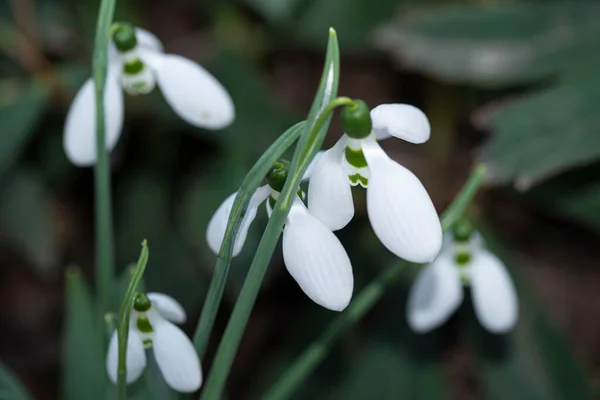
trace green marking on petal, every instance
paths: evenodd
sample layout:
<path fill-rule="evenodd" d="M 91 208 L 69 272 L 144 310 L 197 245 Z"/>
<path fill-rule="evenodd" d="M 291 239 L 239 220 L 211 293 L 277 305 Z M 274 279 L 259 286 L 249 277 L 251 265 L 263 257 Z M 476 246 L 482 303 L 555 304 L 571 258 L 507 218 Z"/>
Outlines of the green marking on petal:
<path fill-rule="evenodd" d="M 140 332 L 145 333 L 152 333 L 153 329 L 147 317 L 138 317 L 137 320 L 137 327 Z"/>
<path fill-rule="evenodd" d="M 359 174 L 353 174 L 355 175 L 351 175 L 348 177 L 351 184 L 351 185 L 355 186 L 360 184 L 361 186 L 366 188 L 368 184 L 368 179 L 364 177 Z"/>
<path fill-rule="evenodd" d="M 460 266 L 465 266 L 471 262 L 471 254 L 467 252 L 457 252 L 455 255 L 455 262 Z"/>
<path fill-rule="evenodd" d="M 356 168 L 364 168 L 368 167 L 368 165 L 362 149 L 355 150 L 347 146 L 346 145 L 345 152 L 345 158 L 349 164 Z"/>
<path fill-rule="evenodd" d="M 152 346 L 152 339 L 144 339 L 142 342 L 145 348 L 148 348 Z"/>
<path fill-rule="evenodd" d="M 128 75 L 136 75 L 143 71 L 144 67 L 145 67 L 143 63 L 140 59 L 136 58 L 123 64 L 123 72 Z"/>

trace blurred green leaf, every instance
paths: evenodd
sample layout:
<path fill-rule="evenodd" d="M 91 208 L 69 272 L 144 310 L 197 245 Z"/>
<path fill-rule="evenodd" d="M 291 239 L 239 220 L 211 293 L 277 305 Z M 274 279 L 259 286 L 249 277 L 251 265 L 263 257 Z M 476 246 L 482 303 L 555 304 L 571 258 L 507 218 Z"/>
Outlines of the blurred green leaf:
<path fill-rule="evenodd" d="M 119 258 L 123 263 L 135 262 L 139 254 L 139 243 L 146 238 L 151 246 L 159 238 L 168 227 L 170 210 L 169 195 L 169 182 L 167 177 L 151 173 L 146 170 L 142 171 L 138 170 L 130 173 L 123 178 L 116 190 L 117 195 L 116 214 L 117 227 L 116 231 L 118 247 L 120 251 Z"/>
<path fill-rule="evenodd" d="M 0 176 L 2 176 L 6 171 L 19 157 L 25 146 L 34 133 L 38 121 L 45 110 L 48 99 L 48 94 L 45 88 L 39 84 L 35 83 L 28 83 L 19 88 L 18 93 L 13 96 L 8 95 L 8 91 L 2 90 L 3 94 L 0 98 L 0 125 L 2 128 L 2 133 L 0 136 Z"/>
<path fill-rule="evenodd" d="M 597 54 L 600 50 L 600 41 L 596 40 L 600 32 L 600 4 L 594 1 L 550 1 L 546 2 L 497 2 L 473 5 L 469 4 L 443 6 L 410 15 L 385 27 L 379 32 L 377 40 L 381 48 L 389 52 L 403 63 L 445 79 L 467 82 L 502 84 L 524 82 L 564 71 L 598 58 Z"/>
<path fill-rule="evenodd" d="M 31 400 L 33 399 L 22 384 L 18 379 L 4 364 L 0 362 L 0 399 L 15 400 Z"/>
<path fill-rule="evenodd" d="M 519 298 L 520 308 L 519 324 L 514 331 L 503 337 L 483 335 L 482 350 L 487 349 L 487 358 L 483 358 L 485 379 L 490 393 L 494 393 L 494 398 L 502 399 L 509 398 L 521 398 L 558 399 L 567 400 L 574 399 L 591 400 L 597 398 L 598 393 L 593 390 L 588 374 L 562 334 L 551 321 L 533 294 L 532 290 L 512 262 L 508 252 L 491 233 L 484 229 L 486 240 L 490 248 L 503 259 L 515 282 Z"/>
<path fill-rule="evenodd" d="M 67 299 L 65 316 L 66 320 L 63 341 L 63 379 L 62 398 L 68 400 L 95 399 L 104 400 L 108 380 L 105 369 L 105 358 L 103 340 L 103 328 L 100 321 L 96 320 L 97 311 L 94 306 L 90 292 L 80 270 L 75 267 L 70 267 L 66 272 Z"/>
<path fill-rule="evenodd" d="M 51 274 L 56 264 L 56 248 L 52 229 L 51 212 L 51 201 L 49 194 L 37 175 L 30 171 L 19 170 L 6 176 L 0 190 L 0 219 L 1 229 L 22 249 L 23 253 L 41 274 Z"/>
<path fill-rule="evenodd" d="M 600 157 L 600 116 L 597 105 L 600 101 L 600 76 L 594 74 L 585 79 L 567 81 L 544 91 L 526 96 L 499 109 L 491 112 L 490 124 L 494 131 L 494 136 L 490 141 L 483 156 L 483 161 L 489 164 L 493 180 L 500 182 L 515 180 L 518 188 L 526 189 L 540 181 L 571 168 L 587 164 Z"/>
<path fill-rule="evenodd" d="M 229 155 L 231 163 L 238 163 L 248 169 L 252 164 L 276 138 L 295 122 L 289 113 L 278 105 L 270 90 L 265 78 L 251 62 L 238 53 L 224 50 L 220 52 L 212 64 L 214 74 L 228 90 L 236 106 L 236 118 L 232 125 L 218 135 L 221 144 Z"/>
<path fill-rule="evenodd" d="M 365 48 L 372 42 L 374 29 L 390 19 L 401 1 L 397 0 L 373 0 L 369 1 L 359 0 L 321 0 L 310 2 L 306 9 L 304 9 L 295 26 L 294 36 L 300 41 L 311 45 L 316 48 L 321 48 L 323 33 L 332 27 L 336 30 L 340 39 L 340 47 L 345 50 L 351 50 Z"/>

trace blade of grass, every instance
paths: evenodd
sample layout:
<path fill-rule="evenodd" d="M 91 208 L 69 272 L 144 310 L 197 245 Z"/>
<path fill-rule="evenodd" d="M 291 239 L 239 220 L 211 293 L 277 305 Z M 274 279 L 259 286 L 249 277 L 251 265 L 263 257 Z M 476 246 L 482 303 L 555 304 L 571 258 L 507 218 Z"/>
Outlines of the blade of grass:
<path fill-rule="evenodd" d="M 113 18 L 116 0 L 102 0 L 98 16 L 95 43 L 93 55 L 93 75 L 95 90 L 96 122 L 96 141 L 97 161 L 94 168 L 95 188 L 95 218 L 96 240 L 96 280 L 99 303 L 100 317 L 110 310 L 110 298 L 115 274 L 114 261 L 113 225 L 111 199 L 110 169 L 107 149 L 105 143 L 105 121 L 104 96 L 107 71 L 110 30 Z"/>

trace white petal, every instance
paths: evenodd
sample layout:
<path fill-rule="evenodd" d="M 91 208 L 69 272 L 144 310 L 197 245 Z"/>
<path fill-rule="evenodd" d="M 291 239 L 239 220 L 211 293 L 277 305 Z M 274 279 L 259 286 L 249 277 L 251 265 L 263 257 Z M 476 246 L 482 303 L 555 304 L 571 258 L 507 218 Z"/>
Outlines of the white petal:
<path fill-rule="evenodd" d="M 407 304 L 407 315 L 410 328 L 419 333 L 425 333 L 440 326 L 446 322 L 463 301 L 463 290 L 457 268 L 452 261 L 451 257 L 441 256 L 423 269 L 413 284 L 410 291 Z"/>
<path fill-rule="evenodd" d="M 164 50 L 163 45 L 161 42 L 154 34 L 147 30 L 142 28 L 136 27 L 135 30 L 136 37 L 139 47 L 143 49 L 154 50 L 152 51 L 163 52 Z"/>
<path fill-rule="evenodd" d="M 235 192 L 226 199 L 219 207 L 209 222 L 207 230 L 207 241 L 211 249 L 215 254 L 219 253 L 224 236 L 232 206 L 237 192 Z M 266 185 L 257 189 L 250 201 L 245 215 L 243 219 L 234 245 L 233 256 L 237 256 L 241 251 L 245 242 L 249 228 L 256 215 L 259 205 L 270 195 L 270 188 Z"/>
<path fill-rule="evenodd" d="M 147 294 L 147 296 L 152 303 L 152 305 L 159 313 L 163 317 L 172 322 L 179 324 L 185 323 L 186 319 L 186 314 L 184 309 L 179 302 L 170 296 L 160 293 L 152 292 Z"/>
<path fill-rule="evenodd" d="M 408 170 L 389 158 L 375 141 L 365 141 L 362 145 L 363 151 L 371 171 L 371 177 L 368 184 L 367 193 L 367 206 L 369 218 L 374 231 L 382 243 L 395 255 L 411 262 L 420 263 L 430 262 L 439 254 L 442 243 L 442 230 L 437 213 L 427 192 L 417 177 Z"/>
<path fill-rule="evenodd" d="M 127 343 L 126 366 L 127 371 L 126 382 L 129 383 L 133 382 L 139 378 L 146 366 L 146 357 L 144 348 L 141 337 L 136 330 L 130 330 Z M 110 379 L 115 385 L 117 383 L 118 365 L 118 337 L 116 329 L 111 338 L 108 348 L 106 364 L 107 372 Z"/>
<path fill-rule="evenodd" d="M 371 110 L 371 116 L 373 123 L 373 130 L 379 140 L 388 138 L 392 136 L 413 143 L 424 143 L 430 138 L 430 125 L 427 117 L 421 110 L 411 105 L 405 104 L 383 104 Z"/>
<path fill-rule="evenodd" d="M 343 166 L 343 155 L 346 143 L 345 136 L 337 142 L 335 146 L 325 152 L 320 158 L 316 164 L 309 182 L 308 193 L 308 207 L 311 213 L 333 231 L 341 229 L 349 223 L 354 215 L 354 211 L 351 187 L 349 183 L 347 174 Z"/>
<path fill-rule="evenodd" d="M 233 103 L 229 94 L 219 81 L 206 70 L 195 62 L 180 56 L 168 54 L 162 58 L 162 65 L 158 71 L 157 82 L 166 100 L 180 117 L 192 125 L 209 129 L 221 129 L 233 123 L 235 111 Z"/>
<path fill-rule="evenodd" d="M 153 344 L 154 355 L 158 365 L 167 384 L 172 388 L 180 392 L 193 392 L 199 389 L 202 382 L 202 373 L 199 359 L 192 343 L 181 329 L 167 321 L 165 320 L 159 322 L 155 322 L 153 326 L 155 333 Z"/>
<path fill-rule="evenodd" d="M 326 151 L 319 151 L 315 156 L 309 165 L 302 178 L 303 181 L 311 178 L 312 174 L 317 163 Z"/>
<path fill-rule="evenodd" d="M 63 144 L 67 158 L 74 164 L 78 166 L 89 166 L 94 164 L 96 160 L 96 115 L 93 79 L 89 78 L 81 88 L 74 99 L 67 115 L 64 131 Z M 121 88 L 118 82 L 118 66 L 114 65 L 109 70 L 106 81 L 104 101 L 105 117 L 105 138 L 106 146 L 109 151 L 113 149 L 117 142 L 121 132 L 123 121 L 123 96 Z"/>
<path fill-rule="evenodd" d="M 308 212 L 302 202 L 297 198 L 292 206 L 283 235 L 283 254 L 286 267 L 303 291 L 317 304 L 334 311 L 342 311 L 350 302 L 353 290 L 353 277 L 351 264 L 345 250 L 335 234 L 316 218 Z"/>
<path fill-rule="evenodd" d="M 494 255 L 487 251 L 481 251 L 476 253 L 471 266 L 471 285 L 472 297 L 476 315 L 484 328 L 493 333 L 505 333 L 514 327 L 518 318 L 518 302 L 515 288 L 511 278 L 502 262 Z"/>

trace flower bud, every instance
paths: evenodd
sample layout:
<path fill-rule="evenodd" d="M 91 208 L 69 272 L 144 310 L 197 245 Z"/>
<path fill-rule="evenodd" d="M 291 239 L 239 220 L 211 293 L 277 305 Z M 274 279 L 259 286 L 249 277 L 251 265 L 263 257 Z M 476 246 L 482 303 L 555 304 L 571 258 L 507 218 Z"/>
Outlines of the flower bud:
<path fill-rule="evenodd" d="M 136 48 L 137 44 L 137 40 L 135 35 L 135 31 L 132 25 L 124 23 L 117 23 L 113 25 L 112 36 L 113 41 L 117 49 L 122 53 L 130 51 Z"/>
<path fill-rule="evenodd" d="M 363 100 L 354 100 L 354 104 L 346 106 L 341 110 L 341 123 L 344 131 L 350 138 L 361 139 L 366 138 L 372 131 L 372 121 L 368 105 Z"/>

